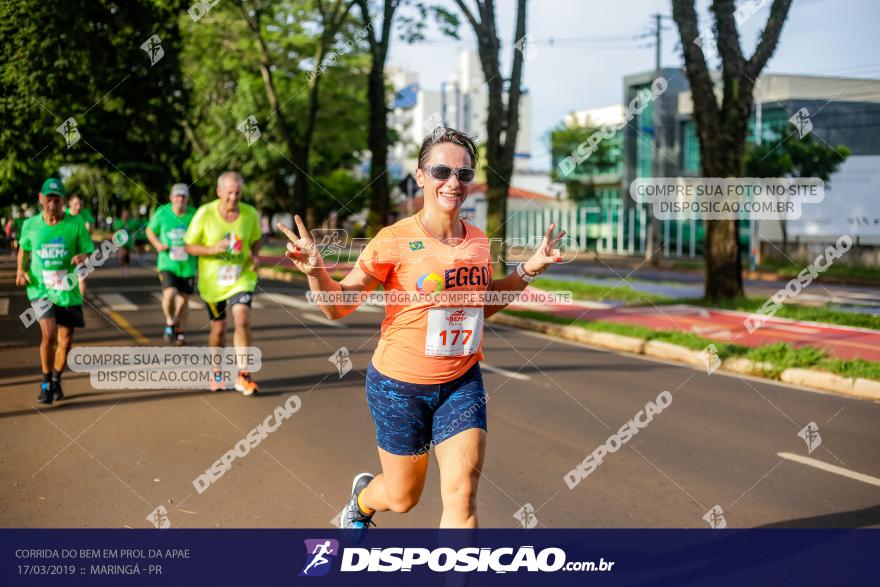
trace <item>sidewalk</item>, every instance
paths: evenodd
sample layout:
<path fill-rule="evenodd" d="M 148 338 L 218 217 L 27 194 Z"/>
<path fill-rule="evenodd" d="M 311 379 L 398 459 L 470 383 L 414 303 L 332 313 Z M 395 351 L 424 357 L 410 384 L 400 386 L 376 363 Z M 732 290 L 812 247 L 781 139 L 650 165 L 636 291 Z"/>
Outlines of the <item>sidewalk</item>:
<path fill-rule="evenodd" d="M 880 362 L 880 331 L 874 330 L 772 317 L 753 333 L 749 333 L 744 324 L 749 313 L 728 310 L 712 309 L 688 305 L 620 307 L 610 304 L 574 300 L 571 305 L 536 306 L 527 302 L 509 305 L 510 310 L 528 310 L 546 312 L 573 320 L 580 319 L 637 325 L 657 330 L 679 331 L 688 332 L 700 337 L 753 347 L 779 342 L 788 343 L 795 347 L 810 346 L 825 349 L 832 356 L 843 359 L 862 359 Z M 261 256 L 263 267 L 284 266 L 284 256 Z M 338 263 L 334 269 L 349 271 L 352 263 Z M 534 288 L 527 288 L 525 296 Z"/>
<path fill-rule="evenodd" d="M 509 309 L 546 312 L 573 320 L 579 319 L 637 325 L 653 329 L 689 332 L 701 337 L 753 347 L 780 342 L 788 343 L 795 347 L 810 346 L 825 349 L 830 355 L 843 359 L 862 359 L 880 362 L 880 331 L 859 328 L 793 320 L 781 318 L 768 318 L 762 327 L 750 334 L 743 323 L 749 314 L 742 312 L 705 308 L 687 305 L 623 307 L 613 307 L 609 304 L 575 301 L 570 305 L 538 306 L 526 303 L 512 304 Z"/>

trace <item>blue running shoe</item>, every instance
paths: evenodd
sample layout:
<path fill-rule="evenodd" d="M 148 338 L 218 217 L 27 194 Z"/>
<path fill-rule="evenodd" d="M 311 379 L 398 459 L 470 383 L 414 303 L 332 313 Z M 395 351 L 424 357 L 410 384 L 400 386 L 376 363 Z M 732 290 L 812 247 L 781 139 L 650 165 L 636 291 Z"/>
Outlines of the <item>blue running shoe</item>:
<path fill-rule="evenodd" d="M 340 527 L 343 529 L 367 529 L 370 525 L 375 526 L 372 520 L 373 514 L 365 514 L 360 508 L 358 504 L 358 497 L 360 494 L 375 477 L 369 473 L 361 473 L 354 478 L 352 486 L 352 496 L 350 501 L 343 510 L 340 517 Z"/>
<path fill-rule="evenodd" d="M 53 401 L 54 397 L 54 387 L 52 382 L 45 382 L 41 384 L 40 393 L 37 399 L 37 402 L 43 404 L 51 405 Z"/>

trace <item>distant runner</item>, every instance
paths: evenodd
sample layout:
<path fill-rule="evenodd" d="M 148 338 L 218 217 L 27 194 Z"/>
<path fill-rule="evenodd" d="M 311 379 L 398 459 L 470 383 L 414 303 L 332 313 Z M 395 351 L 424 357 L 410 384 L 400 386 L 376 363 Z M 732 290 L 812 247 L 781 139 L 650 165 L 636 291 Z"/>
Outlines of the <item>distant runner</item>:
<path fill-rule="evenodd" d="M 113 223 L 113 231 L 125 230 L 129 236 L 128 240 L 118 249 L 117 254 L 120 265 L 122 277 L 127 278 L 131 259 L 131 252 L 135 245 L 135 224 L 131 219 L 128 209 L 122 209 L 120 217 Z"/>
<path fill-rule="evenodd" d="M 91 212 L 87 209 L 83 207 L 83 200 L 78 194 L 74 193 L 68 196 L 67 209 L 64 211 L 69 215 L 80 220 L 85 224 L 88 234 L 91 235 L 95 225 L 95 220 Z M 83 275 L 78 275 L 79 286 L 82 297 L 85 298 L 86 284 L 86 279 Z"/>
<path fill-rule="evenodd" d="M 63 399 L 61 379 L 73 341 L 75 328 L 84 326 L 82 299 L 75 273 L 75 267 L 84 261 L 95 248 L 82 221 L 65 214 L 62 199 L 66 192 L 61 181 L 55 178 L 47 178 L 43 184 L 39 194 L 42 213 L 27 219 L 22 228 L 15 285 L 27 288 L 27 295 L 38 316 L 42 335 L 40 353 L 43 380 L 37 401 L 44 404 Z"/>
<path fill-rule="evenodd" d="M 227 311 L 231 313 L 234 321 L 234 347 L 239 350 L 250 346 L 250 309 L 257 282 L 258 255 L 261 239 L 259 215 L 254 207 L 241 202 L 244 179 L 238 172 L 228 171 L 220 175 L 217 184 L 218 199 L 199 207 L 189 225 L 185 238 L 185 249 L 188 254 L 198 256 L 198 286 L 200 295 L 207 305 L 211 320 L 209 343 L 210 347 L 224 347 Z M 240 371 L 234 388 L 248 397 L 260 389 L 247 371 Z M 211 391 L 217 391 L 224 388 L 219 381 L 211 380 Z"/>
<path fill-rule="evenodd" d="M 186 252 L 185 245 L 186 231 L 195 213 L 195 209 L 188 205 L 189 191 L 187 184 L 179 183 L 173 185 L 169 196 L 170 202 L 157 208 L 152 216 L 146 229 L 147 237 L 157 252 L 157 268 L 159 272 L 162 289 L 162 298 L 161 305 L 166 321 L 164 336 L 166 342 L 173 342 L 179 346 L 185 344 L 185 323 L 189 298 L 193 293 L 197 259 Z"/>
<path fill-rule="evenodd" d="M 350 500 L 340 516 L 342 528 L 367 528 L 376 511 L 407 512 L 418 503 L 425 485 L 429 452 L 433 447 L 439 466 L 443 510 L 440 527 L 477 527 L 476 494 L 484 458 L 486 431 L 486 400 L 480 367 L 484 319 L 504 306 L 444 306 L 433 301 L 397 305 L 386 301 L 386 317 L 381 326 L 381 337 L 367 372 L 366 397 L 374 423 L 382 474 L 361 473 L 354 478 Z M 493 281 L 488 239 L 480 229 L 461 220 L 460 211 L 475 175 L 476 148 L 471 137 L 453 129 L 439 128 L 422 142 L 415 179 L 424 192 L 424 207 L 418 213 L 381 230 L 361 254 L 354 268 L 339 283 L 330 276 L 312 237 L 298 215 L 294 217 L 299 234 L 278 224 L 290 240 L 287 255 L 307 277 L 312 293 L 370 291 L 382 284 L 385 292 L 452 292 L 520 291 L 552 263 L 561 261 L 558 245 L 565 233 L 554 234 L 555 226 L 551 224 L 536 252 L 510 275 Z M 357 305 L 321 304 L 326 317 L 339 319 L 355 310 Z"/>

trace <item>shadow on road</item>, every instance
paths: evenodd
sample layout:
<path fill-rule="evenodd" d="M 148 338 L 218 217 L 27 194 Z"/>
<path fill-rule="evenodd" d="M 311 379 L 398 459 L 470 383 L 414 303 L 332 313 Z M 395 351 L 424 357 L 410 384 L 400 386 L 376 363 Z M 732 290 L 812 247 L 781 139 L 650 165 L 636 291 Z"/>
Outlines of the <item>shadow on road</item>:
<path fill-rule="evenodd" d="M 217 393 L 239 393 L 232 390 L 221 392 L 211 392 L 207 390 L 184 390 L 148 391 L 142 394 L 120 398 L 118 394 L 130 394 L 137 390 L 108 390 L 80 393 L 65 393 L 66 399 L 44 410 L 48 411 L 63 410 L 68 411 L 111 404 L 120 405 L 186 397 L 205 396 L 213 396 Z M 321 391 L 329 388 L 350 387 L 356 382 L 355 386 L 360 394 L 363 383 L 350 378 L 338 380 L 325 374 L 311 374 L 298 377 L 288 377 L 272 379 L 257 379 L 262 389 L 256 397 L 284 395 L 291 392 L 306 393 L 320 384 Z M 0 413 L 0 418 L 34 415 L 34 408 L 23 409 Z M 95 399 L 82 399 L 91 397 Z"/>
<path fill-rule="evenodd" d="M 759 526 L 761 528 L 857 528 L 880 525 L 880 505 L 857 510 L 786 520 Z"/>

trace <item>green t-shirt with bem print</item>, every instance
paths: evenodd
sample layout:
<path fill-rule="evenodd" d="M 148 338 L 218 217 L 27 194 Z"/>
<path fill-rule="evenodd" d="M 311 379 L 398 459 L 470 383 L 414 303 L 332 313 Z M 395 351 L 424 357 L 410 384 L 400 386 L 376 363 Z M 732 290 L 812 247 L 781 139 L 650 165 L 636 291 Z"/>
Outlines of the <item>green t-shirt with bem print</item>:
<path fill-rule="evenodd" d="M 157 237 L 161 242 L 169 247 L 166 251 L 160 251 L 157 256 L 157 270 L 162 271 L 168 271 L 179 277 L 189 278 L 195 275 L 197 258 L 186 253 L 184 240 L 187 228 L 195 213 L 195 208 L 187 207 L 183 215 L 179 216 L 175 213 L 171 204 L 164 204 L 155 211 L 149 222 L 148 227 Z"/>
<path fill-rule="evenodd" d="M 94 246 L 82 221 L 65 213 L 59 222 L 53 225 L 46 224 L 42 214 L 38 214 L 26 220 L 22 228 L 20 245 L 23 250 L 30 252 L 30 265 L 28 269 L 30 284 L 27 288 L 28 299 L 32 301 L 46 296 L 57 306 L 66 307 L 82 305 L 82 298 L 72 258 L 81 253 L 89 254 L 94 251 Z"/>

